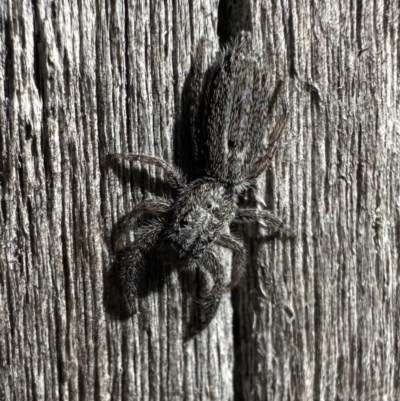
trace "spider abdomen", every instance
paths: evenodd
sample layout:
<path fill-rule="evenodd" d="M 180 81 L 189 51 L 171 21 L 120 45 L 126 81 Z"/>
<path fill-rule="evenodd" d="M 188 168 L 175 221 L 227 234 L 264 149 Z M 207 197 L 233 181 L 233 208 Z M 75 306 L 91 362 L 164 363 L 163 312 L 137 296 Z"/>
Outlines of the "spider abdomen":
<path fill-rule="evenodd" d="M 238 184 L 245 180 L 253 163 L 259 152 L 266 128 L 268 88 L 256 61 L 252 54 L 251 33 L 242 33 L 233 43 L 222 52 L 204 81 L 198 120 L 200 122 L 199 137 L 200 158 L 206 174 L 222 181 Z"/>

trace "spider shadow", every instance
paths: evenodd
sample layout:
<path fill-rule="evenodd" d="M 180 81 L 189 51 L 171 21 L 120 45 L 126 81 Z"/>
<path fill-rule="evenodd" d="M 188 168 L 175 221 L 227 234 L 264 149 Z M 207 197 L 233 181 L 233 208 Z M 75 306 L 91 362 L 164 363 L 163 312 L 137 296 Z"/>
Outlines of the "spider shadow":
<path fill-rule="evenodd" d="M 152 248 L 148 253 L 144 255 L 145 260 L 144 263 L 145 267 L 138 278 L 138 289 L 134 296 L 135 300 L 133 309 L 127 307 L 126 302 L 121 292 L 117 277 L 117 272 L 113 262 L 105 273 L 103 281 L 104 287 L 103 303 L 107 312 L 113 319 L 120 320 L 125 320 L 142 310 L 141 306 L 141 300 L 148 298 L 151 293 L 160 292 L 164 287 L 171 270 L 168 265 L 158 260 Z M 106 160 L 107 167 L 112 169 L 117 177 L 120 179 L 124 188 L 140 188 L 141 193 L 151 193 L 162 194 L 168 197 L 171 191 L 170 187 L 164 183 L 160 176 L 153 177 L 147 169 L 141 169 L 137 162 L 131 165 L 119 163 L 108 156 Z M 106 239 L 109 249 L 113 249 L 112 242 L 113 233 Z M 113 229 L 119 226 L 129 212 L 120 218 L 114 225 Z M 135 204 L 141 200 L 138 195 L 133 195 Z M 112 252 L 114 258 L 116 253 Z"/>
<path fill-rule="evenodd" d="M 195 146 L 201 139 L 193 129 L 193 112 L 197 113 L 198 99 L 194 99 L 192 88 L 198 83 L 197 79 L 203 79 L 211 70 L 211 64 L 202 76 L 194 76 L 194 59 L 192 58 L 191 68 L 186 78 L 180 95 L 175 91 L 177 99 L 181 106 L 174 125 L 173 133 L 174 153 L 173 162 L 185 175 L 190 182 L 202 175 L 202 168 L 201 161 L 193 162 L 196 158 Z M 153 293 L 162 291 L 174 267 L 163 261 L 161 257 L 157 258 L 154 251 L 150 250 L 146 255 L 144 272 L 139 279 L 138 291 L 134 295 L 134 310 L 125 307 L 126 302 L 117 283 L 115 271 L 113 264 L 104 277 L 104 302 L 106 310 L 113 318 L 121 320 L 127 319 L 139 310 L 142 310 L 141 301 Z M 131 164 L 131 166 L 112 161 L 112 158 L 107 158 L 108 167 L 112 168 L 116 176 L 121 180 L 124 187 L 140 188 L 142 193 L 150 192 L 167 197 L 174 197 L 175 193 L 158 175 L 155 177 L 150 175 L 147 168 L 141 169 L 138 163 Z M 179 279 L 182 290 L 182 309 L 184 325 L 185 337 L 190 338 L 189 332 L 194 332 L 189 328 L 196 325 L 198 314 L 198 299 L 204 288 L 206 280 L 198 269 L 184 269 L 179 270 Z M 199 46 L 204 45 L 204 40 L 200 40 Z M 135 198 L 135 202 L 141 201 Z M 118 221 L 114 227 L 118 226 Z"/>
<path fill-rule="evenodd" d="M 158 254 L 158 248 L 157 244 L 145 254 L 144 268 L 138 278 L 137 289 L 134 295 L 134 309 L 127 307 L 126 300 L 122 294 L 115 265 L 112 263 L 104 276 L 104 290 L 103 301 L 105 308 L 111 319 L 123 321 L 138 313 L 140 317 L 141 327 L 149 327 L 146 323 L 151 317 L 147 315 L 146 299 L 154 293 L 161 293 L 165 286 L 174 268 Z M 118 163 L 108 156 L 107 161 L 108 167 L 112 169 L 125 187 L 140 188 L 142 193 L 153 193 L 170 198 L 175 195 L 175 191 L 168 186 L 159 176 L 155 177 L 150 174 L 147 169 L 140 169 L 140 165 L 136 164 L 131 165 Z M 192 291 L 202 279 L 198 277 L 198 273 L 188 269 L 182 269 L 178 277 L 182 287 L 182 306 L 184 321 L 191 321 L 186 326 L 184 322 L 184 338 L 189 338 L 188 334 L 196 319 L 197 310 L 196 291 Z M 117 228 L 129 212 L 117 221 L 113 228 Z M 107 240 L 108 246 L 112 250 L 112 233 Z M 141 221 L 145 221 L 154 216 L 150 215 L 144 215 Z M 134 200 L 135 204 L 141 200 L 136 196 Z"/>
<path fill-rule="evenodd" d="M 141 168 L 139 164 L 130 162 L 129 166 L 125 161 L 122 165 L 118 160 L 113 159 L 112 155 L 108 155 L 106 158 L 106 166 L 114 171 L 115 176 L 120 180 L 124 188 L 131 188 L 140 189 L 141 194 L 149 193 L 157 195 L 162 195 L 166 197 L 170 197 L 173 190 L 171 187 L 162 180 L 160 175 L 155 176 L 150 174 L 148 168 Z M 135 203 L 142 200 L 134 196 Z M 123 218 L 124 216 L 115 223 L 115 228 Z"/>

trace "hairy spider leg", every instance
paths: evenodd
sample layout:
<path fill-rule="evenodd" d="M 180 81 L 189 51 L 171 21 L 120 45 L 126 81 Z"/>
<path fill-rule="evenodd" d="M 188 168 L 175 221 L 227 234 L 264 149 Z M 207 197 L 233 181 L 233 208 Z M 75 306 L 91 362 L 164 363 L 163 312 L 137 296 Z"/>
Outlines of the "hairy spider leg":
<path fill-rule="evenodd" d="M 135 161 L 155 166 L 160 168 L 164 170 L 165 176 L 165 180 L 172 188 L 177 189 L 181 188 L 185 184 L 185 180 L 183 175 L 178 168 L 169 164 L 161 158 L 142 154 L 112 154 L 111 157 L 112 159 L 132 161 L 135 162 Z"/>
<path fill-rule="evenodd" d="M 259 177 L 266 169 L 271 163 L 273 159 L 279 144 L 279 141 L 284 131 L 284 129 L 288 120 L 288 112 L 285 112 L 285 114 L 278 122 L 275 126 L 271 134 L 269 139 L 269 143 L 266 151 L 264 155 L 255 162 L 251 168 L 249 174 L 246 178 L 246 181 L 252 181 Z"/>
<path fill-rule="evenodd" d="M 199 131 L 200 127 L 199 116 L 199 112 L 201 100 L 203 80 L 205 70 L 204 68 L 206 49 L 206 40 L 202 38 L 196 49 L 195 54 L 191 56 L 190 87 L 187 96 L 190 107 L 189 112 L 190 128 L 194 149 L 194 153 L 196 160 L 199 158 Z"/>
<path fill-rule="evenodd" d="M 199 313 L 200 315 L 197 324 L 194 328 L 192 335 L 194 335 L 200 332 L 206 328 L 214 317 L 217 311 L 223 294 L 225 290 L 224 280 L 223 267 L 218 260 L 215 255 L 211 250 L 206 250 L 202 258 L 201 264 L 202 268 L 210 274 L 214 282 L 212 289 L 202 296 L 199 302 Z"/>
<path fill-rule="evenodd" d="M 288 228 L 277 216 L 270 212 L 266 210 L 248 209 L 238 209 L 234 218 L 233 223 L 241 223 L 254 222 L 262 220 L 267 223 L 273 226 L 283 233 L 286 237 L 294 237 L 296 236 L 295 232 Z"/>
<path fill-rule="evenodd" d="M 233 260 L 232 265 L 231 280 L 229 284 L 225 286 L 224 292 L 230 291 L 238 284 L 242 277 L 245 271 L 244 267 L 246 256 L 246 251 L 242 243 L 237 240 L 231 235 L 226 234 L 222 234 L 215 242 L 216 244 L 224 247 L 229 249 L 233 251 Z"/>
<path fill-rule="evenodd" d="M 121 304 L 125 314 L 130 315 L 136 312 L 135 297 L 141 287 L 140 284 L 142 273 L 145 267 L 145 256 L 148 251 L 155 246 L 164 227 L 165 222 L 162 219 L 153 221 L 151 225 L 147 226 L 134 242 L 129 243 L 127 246 L 117 253 L 115 260 L 109 272 L 109 278 L 122 293 L 117 295 L 122 297 L 126 301 Z"/>
<path fill-rule="evenodd" d="M 114 253 L 120 251 L 124 244 L 124 236 L 128 231 L 136 228 L 139 220 L 143 215 L 148 214 L 152 214 L 153 216 L 157 216 L 162 215 L 168 212 L 171 205 L 171 201 L 164 198 L 156 198 L 152 199 L 144 200 L 139 203 L 126 215 L 120 220 L 114 228 L 111 236 L 112 246 Z"/>
<path fill-rule="evenodd" d="M 210 274 L 214 282 L 214 285 L 210 291 L 200 299 L 200 316 L 199 321 L 195 329 L 196 333 L 200 332 L 207 327 L 217 312 L 223 293 L 232 290 L 238 283 L 243 275 L 246 252 L 244 246 L 238 241 L 230 235 L 222 234 L 215 242 L 215 244 L 225 247 L 233 251 L 233 260 L 231 278 L 231 282 L 227 285 L 224 284 L 224 280 L 223 267 L 217 259 L 213 251 L 207 250 L 203 256 L 201 264 L 202 268 Z"/>

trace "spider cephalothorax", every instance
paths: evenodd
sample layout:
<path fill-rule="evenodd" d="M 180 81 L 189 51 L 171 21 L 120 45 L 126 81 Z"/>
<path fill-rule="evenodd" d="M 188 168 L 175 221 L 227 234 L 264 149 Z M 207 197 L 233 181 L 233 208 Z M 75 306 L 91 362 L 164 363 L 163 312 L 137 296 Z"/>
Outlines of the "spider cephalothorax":
<path fill-rule="evenodd" d="M 241 33 L 220 55 L 205 75 L 201 73 L 201 50 L 194 62 L 192 73 L 194 77 L 200 77 L 201 84 L 194 84 L 192 89 L 194 102 L 192 121 L 196 167 L 201 173 L 197 179 L 187 183 L 179 171 L 160 158 L 137 154 L 114 154 L 113 158 L 155 165 L 163 170 L 165 179 L 175 190 L 175 200 L 156 198 L 140 202 L 116 227 L 113 234 L 114 247 L 117 253 L 110 275 L 120 290 L 125 304 L 121 306 L 129 313 L 135 312 L 135 296 L 139 290 L 141 274 L 145 267 L 145 255 L 153 250 L 179 267 L 195 265 L 209 273 L 215 281 L 212 289 L 204 295 L 200 305 L 200 316 L 196 331 L 200 331 L 208 325 L 216 312 L 223 292 L 231 290 L 242 277 L 245 258 L 245 250 L 241 242 L 229 234 L 229 224 L 263 220 L 289 235 L 293 235 L 276 216 L 265 210 L 239 208 L 237 204 L 239 195 L 270 165 L 286 122 L 286 112 L 270 134 L 267 147 L 260 157 L 259 153 L 265 133 L 265 127 L 279 91 L 279 84 L 273 93 L 269 93 L 265 80 L 254 59 L 251 48 L 251 37 L 249 33 Z M 214 244 L 233 250 L 233 264 L 230 284 L 225 283 L 222 265 L 218 261 L 213 249 Z M 123 238 L 133 227 L 140 227 L 135 240 L 123 248 Z"/>

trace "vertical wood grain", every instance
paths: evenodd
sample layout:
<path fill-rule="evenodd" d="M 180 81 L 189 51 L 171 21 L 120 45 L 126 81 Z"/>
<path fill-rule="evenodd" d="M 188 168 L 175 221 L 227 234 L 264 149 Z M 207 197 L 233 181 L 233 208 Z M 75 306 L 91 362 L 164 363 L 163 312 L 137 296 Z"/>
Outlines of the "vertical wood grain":
<path fill-rule="evenodd" d="M 198 276 L 189 272 L 164 272 L 161 266 L 151 266 L 148 279 L 153 291 L 138 300 L 139 314 L 123 322 L 107 313 L 104 303 L 104 277 L 112 259 L 109 237 L 113 225 L 145 196 L 169 194 L 159 170 L 126 164 L 113 169 L 107 162 L 108 152 L 139 152 L 160 156 L 169 161 L 180 161 L 179 135 L 182 91 L 190 66 L 190 56 L 201 38 L 206 38 L 208 63 L 218 49 L 217 24 L 230 33 L 227 18 L 234 18 L 235 8 L 219 9 L 218 1 L 45 1 L 4 0 L 0 8 L 0 400 L 336 400 L 399 399 L 399 201 L 400 197 L 399 126 L 399 6 L 395 1 L 329 1 L 284 0 L 277 2 L 254 0 L 250 6 L 254 46 L 268 68 L 271 85 L 282 77 L 288 84 L 287 102 L 291 114 L 286 134 L 273 165 L 259 181 L 255 197 L 249 195 L 245 202 L 262 208 L 260 199 L 299 233 L 296 241 L 286 241 L 257 223 L 241 231 L 248 253 L 247 272 L 239 287 L 223 299 L 216 318 L 205 332 L 185 343 L 183 337 L 198 287 Z M 220 258 L 229 271 L 230 252 L 220 251 Z"/>

